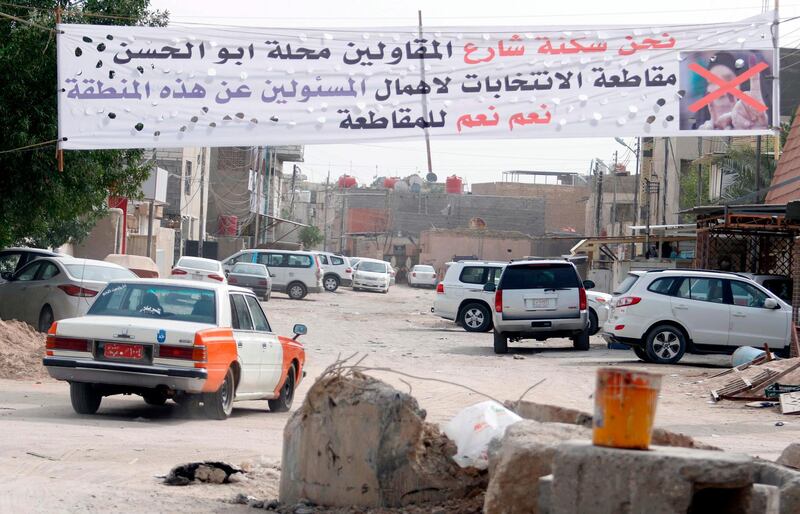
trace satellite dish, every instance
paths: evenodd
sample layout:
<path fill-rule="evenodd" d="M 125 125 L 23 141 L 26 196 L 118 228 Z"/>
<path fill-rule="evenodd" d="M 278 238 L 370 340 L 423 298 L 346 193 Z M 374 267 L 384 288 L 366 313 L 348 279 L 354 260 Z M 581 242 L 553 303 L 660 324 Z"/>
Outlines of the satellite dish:
<path fill-rule="evenodd" d="M 438 178 L 436 174 L 432 172 L 429 172 L 426 176 L 427 183 L 428 182 L 433 183 L 437 181 Z"/>

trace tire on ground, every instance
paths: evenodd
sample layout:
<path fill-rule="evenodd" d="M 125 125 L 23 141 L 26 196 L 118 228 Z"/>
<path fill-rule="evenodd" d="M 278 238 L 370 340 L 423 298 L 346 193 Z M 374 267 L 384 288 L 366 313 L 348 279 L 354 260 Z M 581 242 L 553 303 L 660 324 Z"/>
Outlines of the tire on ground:
<path fill-rule="evenodd" d="M 504 334 L 494 331 L 493 335 L 494 351 L 497 354 L 504 354 L 508 353 L 508 337 Z"/>
<path fill-rule="evenodd" d="M 590 341 L 589 328 L 587 327 L 579 334 L 571 338 L 573 344 L 573 348 L 580 351 L 588 351 L 590 347 Z"/>
<path fill-rule="evenodd" d="M 157 406 L 161 406 L 165 404 L 167 400 L 167 396 L 162 392 L 157 390 L 153 390 L 142 394 L 144 401 L 149 405 Z"/>
<path fill-rule="evenodd" d="M 637 346 L 633 346 L 632 348 L 635 354 L 638 358 L 644 362 L 650 363 L 651 362 L 650 358 L 645 349 Z"/>
<path fill-rule="evenodd" d="M 279 397 L 273 400 L 268 400 L 268 405 L 271 412 L 285 412 L 290 410 L 293 400 L 296 381 L 296 368 L 292 365 L 290 367 L 285 381 L 281 388 Z"/>
<path fill-rule="evenodd" d="M 488 308 L 483 304 L 474 302 L 464 306 L 459 313 L 458 320 L 459 324 L 468 332 L 485 332 L 491 329 L 492 323 L 491 313 Z"/>
<path fill-rule="evenodd" d="M 598 333 L 600 329 L 598 317 L 594 309 L 589 308 L 589 323 L 590 321 L 589 330 L 589 336 L 594 335 Z"/>
<path fill-rule="evenodd" d="M 235 385 L 233 369 L 228 367 L 223 383 L 216 392 L 203 394 L 203 407 L 207 417 L 218 420 L 224 420 L 231 414 L 233 407 L 233 398 L 235 394 Z"/>
<path fill-rule="evenodd" d="M 685 353 L 687 344 L 686 337 L 682 330 L 672 325 L 664 324 L 653 327 L 647 334 L 644 342 L 646 351 L 648 356 L 653 363 L 662 364 L 673 364 L 679 361 Z"/>
<path fill-rule="evenodd" d="M 299 282 L 293 282 L 288 285 L 286 290 L 289 297 L 296 300 L 300 300 L 304 298 L 307 294 L 307 288 L 303 283 Z"/>
<path fill-rule="evenodd" d="M 99 408 L 102 400 L 102 394 L 95 388 L 93 384 L 78 382 L 70 382 L 70 397 L 72 406 L 75 412 L 79 414 L 95 414 Z"/>
<path fill-rule="evenodd" d="M 45 333 L 49 330 L 54 320 L 52 309 L 49 305 L 45 305 L 42 309 L 40 313 L 38 324 L 38 331 Z"/>
<path fill-rule="evenodd" d="M 329 292 L 335 292 L 340 285 L 340 281 L 338 276 L 331 274 L 324 276 L 323 281 L 324 289 Z"/>

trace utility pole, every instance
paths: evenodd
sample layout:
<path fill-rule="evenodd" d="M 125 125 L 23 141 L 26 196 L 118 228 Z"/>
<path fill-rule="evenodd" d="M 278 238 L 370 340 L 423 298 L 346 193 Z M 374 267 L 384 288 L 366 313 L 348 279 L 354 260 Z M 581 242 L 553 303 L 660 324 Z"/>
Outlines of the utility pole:
<path fill-rule="evenodd" d="M 295 199 L 295 195 L 296 179 L 298 173 L 299 167 L 294 163 L 293 168 L 291 182 L 291 186 L 290 213 L 290 217 L 293 217 L 293 208 Z"/>
<path fill-rule="evenodd" d="M 698 161 L 697 168 L 697 175 L 698 173 L 697 183 L 696 202 L 696 206 L 702 205 L 702 191 L 703 187 L 702 176 L 702 163 Z M 698 141 L 698 159 L 701 158 L 703 153 L 702 148 L 703 138 L 699 136 Z"/>
<path fill-rule="evenodd" d="M 603 175 L 597 160 L 595 160 L 594 171 L 596 183 L 595 220 L 595 230 L 596 236 L 601 236 L 602 218 L 603 183 Z"/>
<path fill-rule="evenodd" d="M 756 137 L 756 147 L 755 154 L 756 152 L 755 175 L 755 190 L 755 199 L 754 203 L 760 203 L 760 185 L 761 183 L 760 176 L 762 145 L 762 138 L 760 135 Z"/>
<path fill-rule="evenodd" d="M 345 221 L 347 209 L 347 198 L 348 188 L 344 187 L 342 197 L 341 195 L 342 202 L 340 230 L 339 253 L 344 256 L 344 247 L 345 231 L 346 223 Z"/>
<path fill-rule="evenodd" d="M 198 248 L 199 258 L 204 256 L 203 250 L 206 224 L 205 215 L 205 204 L 204 200 L 205 192 L 205 148 L 201 149 L 199 168 L 200 166 L 200 214 Z"/>
<path fill-rule="evenodd" d="M 149 199 L 148 215 L 147 238 L 146 251 L 148 258 L 153 258 L 151 253 L 152 251 L 152 238 L 154 215 L 154 197 Z M 154 182 L 157 182 L 158 174 L 157 149 L 153 148 L 153 166 Z M 155 192 L 156 188 L 155 187 L 153 196 L 155 196 Z"/>
<path fill-rule="evenodd" d="M 324 213 L 324 219 L 323 228 L 324 236 L 323 247 L 323 251 L 328 251 L 328 213 L 330 193 L 329 189 L 330 179 L 330 168 L 329 168 L 326 180 L 325 186 L 324 207 L 323 205 Z"/>
<path fill-rule="evenodd" d="M 662 224 L 666 226 L 667 193 L 668 195 L 668 164 L 670 148 L 670 138 L 666 137 L 664 140 L 665 149 L 664 158 L 664 172 L 663 181 L 664 183 L 662 199 Z"/>
<path fill-rule="evenodd" d="M 651 195 L 651 181 L 646 178 L 645 180 L 646 190 L 645 188 L 646 194 L 645 202 L 646 220 L 645 245 L 645 255 L 650 255 L 650 227 Z"/>
<path fill-rule="evenodd" d="M 258 247 L 259 241 L 260 219 L 261 182 L 261 146 L 258 146 L 256 154 L 256 160 L 254 168 L 255 178 L 254 192 L 256 197 L 255 200 L 255 216 L 254 237 L 253 246 L 254 248 Z"/>
<path fill-rule="evenodd" d="M 618 153 L 619 152 L 615 151 L 614 156 L 614 167 L 612 171 L 613 188 L 612 199 L 611 217 L 612 225 L 612 231 L 611 235 L 613 236 L 617 235 L 617 179 Z"/>
<path fill-rule="evenodd" d="M 424 134 L 427 156 L 427 164 L 428 172 L 432 174 L 432 164 L 430 140 L 428 127 L 424 127 Z M 428 111 L 427 97 L 427 93 L 422 95 L 423 118 L 427 115 Z M 421 81 L 425 83 L 425 60 L 421 59 L 419 62 L 420 67 Z M 419 36 L 419 40 L 423 39 L 422 24 L 422 15 L 421 10 L 418 10 Z"/>

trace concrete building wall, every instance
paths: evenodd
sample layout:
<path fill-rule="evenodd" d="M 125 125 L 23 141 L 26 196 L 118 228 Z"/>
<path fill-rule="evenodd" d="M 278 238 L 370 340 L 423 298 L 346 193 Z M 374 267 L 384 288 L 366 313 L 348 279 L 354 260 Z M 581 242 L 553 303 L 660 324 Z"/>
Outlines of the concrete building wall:
<path fill-rule="evenodd" d="M 647 193 L 644 192 L 644 179 L 650 179 L 659 186 L 659 193 L 651 193 L 650 224 L 674 224 L 679 223 L 680 198 L 680 183 L 681 169 L 686 167 L 689 163 L 700 156 L 698 149 L 698 138 L 652 138 L 652 157 L 644 157 L 642 165 L 642 194 L 639 201 L 643 209 L 646 204 Z M 646 218 L 641 217 L 642 225 Z"/>
<path fill-rule="evenodd" d="M 471 189 L 473 195 L 514 197 L 543 198 L 545 203 L 545 232 L 559 232 L 574 231 L 579 234 L 586 234 L 586 205 L 590 192 L 588 186 L 575 186 L 505 182 L 494 182 L 472 184 Z"/>
<path fill-rule="evenodd" d="M 125 237 L 122 224 L 123 214 L 122 210 L 117 208 L 110 208 L 108 214 L 99 220 L 87 237 L 80 242 L 72 245 L 72 255 L 79 258 L 85 258 L 101 260 L 105 259 L 109 254 L 116 253 L 120 253 L 122 246 L 122 238 Z"/>
<path fill-rule="evenodd" d="M 599 195 L 598 181 L 595 176 L 590 182 L 590 195 L 584 212 L 585 216 L 586 234 L 593 236 L 616 236 L 629 234 L 627 227 L 634 224 L 634 203 L 635 189 L 637 184 L 635 175 L 614 175 L 606 172 L 603 176 L 601 210 L 599 220 L 599 230 L 597 210 Z M 655 202 L 655 195 L 652 200 Z"/>
<path fill-rule="evenodd" d="M 506 261 L 534 255 L 534 241 L 524 235 L 505 232 L 490 232 L 478 230 L 428 230 L 421 233 L 420 240 L 420 252 L 419 263 L 432 265 L 441 274 L 445 263 L 450 261 L 456 256 L 475 256 L 480 259 Z"/>

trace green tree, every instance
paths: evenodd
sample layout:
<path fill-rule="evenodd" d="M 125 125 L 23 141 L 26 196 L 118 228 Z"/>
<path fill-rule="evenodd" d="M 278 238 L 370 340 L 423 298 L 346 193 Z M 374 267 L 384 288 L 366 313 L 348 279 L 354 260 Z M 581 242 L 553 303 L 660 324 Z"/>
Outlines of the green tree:
<path fill-rule="evenodd" d="M 58 246 L 72 238 L 79 239 L 85 236 L 94 224 L 106 211 L 106 200 L 109 194 L 134 197 L 149 173 L 149 166 L 143 162 L 140 150 L 64 151 L 64 172 L 58 172 L 54 144 L 20 151 L 7 150 L 57 139 L 56 57 L 55 34 L 42 28 L 55 28 L 55 8 L 62 7 L 62 23 L 122 25 L 144 24 L 161 26 L 166 25 L 168 13 L 149 10 L 149 0 L 20 0 L 13 5 L 3 4 L 2 10 L 29 23 L 0 17 L 0 75 L 3 85 L 0 89 L 0 233 L 0 247 L 20 243 L 41 246 Z"/>
<path fill-rule="evenodd" d="M 320 244 L 323 240 L 323 235 L 318 227 L 314 226 L 307 226 L 302 228 L 299 235 L 299 239 L 305 249 L 310 249 Z"/>
<path fill-rule="evenodd" d="M 746 203 L 757 203 L 763 200 L 764 192 L 756 195 L 755 170 L 759 157 L 755 152 L 755 148 L 747 146 L 748 147 L 732 148 L 724 155 L 715 160 L 715 164 L 721 167 L 724 174 L 734 176 L 733 181 L 722 193 L 717 203 L 727 204 Z M 762 190 L 768 187 L 771 182 L 776 167 L 776 163 L 772 155 L 762 153 L 760 157 L 760 185 L 758 189 Z"/>

